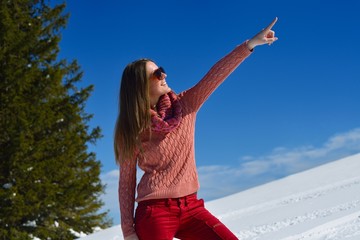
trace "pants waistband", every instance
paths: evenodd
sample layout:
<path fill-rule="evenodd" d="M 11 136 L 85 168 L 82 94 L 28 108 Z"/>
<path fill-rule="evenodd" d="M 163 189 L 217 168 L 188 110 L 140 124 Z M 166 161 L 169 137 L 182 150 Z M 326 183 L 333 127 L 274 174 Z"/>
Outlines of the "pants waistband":
<path fill-rule="evenodd" d="M 193 200 L 196 200 L 197 198 L 197 194 L 195 191 L 195 193 L 181 197 L 177 198 L 168 198 L 156 199 L 152 199 L 141 201 L 138 204 L 138 206 L 147 205 L 145 206 L 152 205 L 164 205 L 168 206 L 173 205 L 178 205 L 183 204 L 187 205 L 187 203 Z"/>

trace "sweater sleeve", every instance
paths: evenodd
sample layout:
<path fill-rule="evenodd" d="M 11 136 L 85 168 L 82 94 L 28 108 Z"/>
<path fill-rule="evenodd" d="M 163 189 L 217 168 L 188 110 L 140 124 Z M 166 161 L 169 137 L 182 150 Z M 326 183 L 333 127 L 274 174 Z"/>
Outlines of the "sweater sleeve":
<path fill-rule="evenodd" d="M 136 159 L 130 159 L 123 162 L 120 165 L 119 187 L 118 189 L 120 210 L 121 216 L 121 226 L 124 238 L 131 235 L 135 233 L 134 224 L 134 208 L 135 200 L 136 178 L 136 164 L 137 160 Z"/>
<path fill-rule="evenodd" d="M 193 111 L 197 111 L 207 99 L 215 90 L 251 53 L 247 46 L 247 41 L 236 47 L 233 51 L 232 51 L 216 63 L 200 81 L 193 87 L 183 92 L 181 95 L 183 99 L 192 110 Z"/>

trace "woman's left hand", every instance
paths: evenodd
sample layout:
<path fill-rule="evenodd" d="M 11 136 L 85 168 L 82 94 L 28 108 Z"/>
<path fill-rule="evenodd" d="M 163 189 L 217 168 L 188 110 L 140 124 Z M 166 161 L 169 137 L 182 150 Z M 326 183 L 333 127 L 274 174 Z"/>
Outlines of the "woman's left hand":
<path fill-rule="evenodd" d="M 275 37 L 275 33 L 272 29 L 272 28 L 275 24 L 276 23 L 278 18 L 276 17 L 266 28 L 261 31 L 248 41 L 247 45 L 250 50 L 251 50 L 257 46 L 260 45 L 266 44 L 270 45 L 278 39 L 279 38 Z"/>

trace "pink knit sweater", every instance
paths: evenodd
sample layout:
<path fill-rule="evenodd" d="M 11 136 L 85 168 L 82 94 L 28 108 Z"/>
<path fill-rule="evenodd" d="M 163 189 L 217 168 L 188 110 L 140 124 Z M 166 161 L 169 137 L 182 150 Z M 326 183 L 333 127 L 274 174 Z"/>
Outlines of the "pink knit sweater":
<path fill-rule="evenodd" d="M 138 155 L 133 159 L 129 159 L 120 165 L 119 192 L 119 197 L 121 216 L 121 224 L 124 237 L 134 234 L 134 212 L 136 181 L 136 165 L 145 172 L 137 187 L 137 202 L 150 199 L 169 198 L 181 197 L 198 191 L 199 185 L 194 153 L 194 136 L 196 113 L 202 105 L 211 94 L 236 68 L 251 53 L 247 47 L 245 42 L 237 47 L 230 53 L 216 63 L 204 77 L 194 87 L 179 94 L 178 98 L 181 104 L 183 117 L 179 126 L 168 134 L 153 132 L 150 140 L 144 138 L 142 142 L 143 153 Z"/>

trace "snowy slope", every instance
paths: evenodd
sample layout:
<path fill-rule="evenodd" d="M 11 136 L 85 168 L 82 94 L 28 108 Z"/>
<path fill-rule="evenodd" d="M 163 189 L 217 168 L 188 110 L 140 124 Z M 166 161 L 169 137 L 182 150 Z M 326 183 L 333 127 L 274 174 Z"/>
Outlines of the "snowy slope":
<path fill-rule="evenodd" d="M 236 194 L 206 203 L 207 208 L 225 224 L 242 240 L 298 240 L 302 239 L 321 240 L 360 240 L 360 153 L 343 159 L 277 180 Z M 112 240 L 123 239 L 120 226 L 116 226 L 80 239 L 82 240 Z"/>

